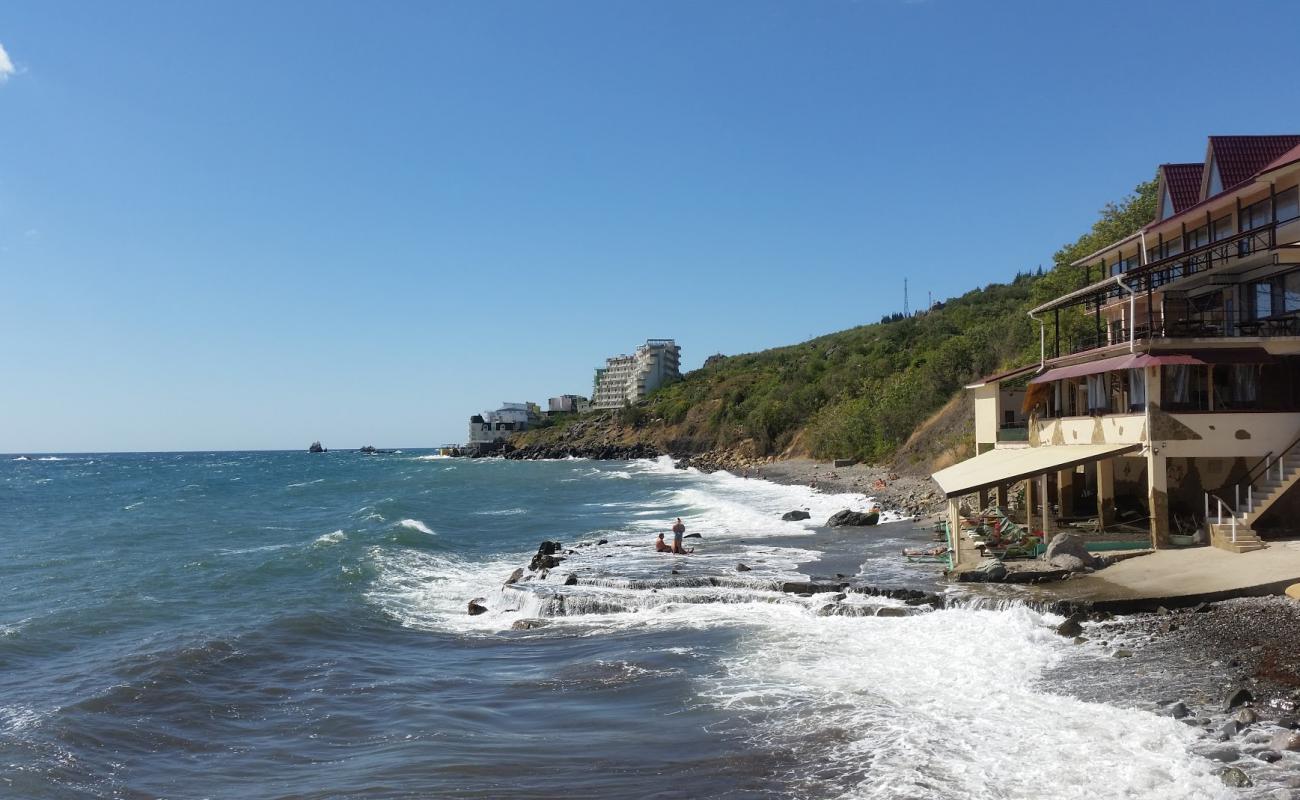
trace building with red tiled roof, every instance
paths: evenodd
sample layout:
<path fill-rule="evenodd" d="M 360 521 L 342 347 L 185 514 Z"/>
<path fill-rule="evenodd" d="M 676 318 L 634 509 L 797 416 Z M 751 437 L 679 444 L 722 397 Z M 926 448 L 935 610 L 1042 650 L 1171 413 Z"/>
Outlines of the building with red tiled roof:
<path fill-rule="evenodd" d="M 1024 482 L 1025 523 L 1045 541 L 1065 517 L 1091 518 L 1093 527 L 1075 532 L 1099 546 L 1189 546 L 1208 543 L 1237 553 L 1266 548 L 1269 537 L 1300 533 L 1300 394 L 1300 135 L 1209 136 L 1203 163 L 1165 163 L 1159 168 L 1157 218 L 1138 231 L 1075 262 L 1081 286 L 1029 312 L 1039 331 L 1043 354 L 1031 378 L 1016 370 L 972 383 L 977 457 L 934 474 L 949 499 L 950 528 L 962 530 L 958 499 L 975 494 L 980 508 L 993 490 L 1004 503 L 1012 486 Z M 1022 430 L 1009 430 L 1000 424 L 1018 397 L 1029 415 Z M 1133 526 L 1114 526 L 1125 516 L 1148 529 L 1134 540 Z M 955 561 L 965 560 L 954 536 Z"/>

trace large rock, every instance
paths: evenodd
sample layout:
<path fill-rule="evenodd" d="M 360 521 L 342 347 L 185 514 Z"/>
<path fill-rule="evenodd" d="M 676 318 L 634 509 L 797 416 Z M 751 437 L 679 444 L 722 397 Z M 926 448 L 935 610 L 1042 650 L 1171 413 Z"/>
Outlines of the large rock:
<path fill-rule="evenodd" d="M 1225 698 L 1223 706 L 1223 711 L 1230 711 L 1254 700 L 1253 694 L 1247 689 L 1243 687 L 1239 687 L 1230 691 Z"/>
<path fill-rule="evenodd" d="M 538 618 L 529 618 L 515 621 L 511 627 L 516 630 L 530 630 L 543 627 L 551 623 L 547 620 Z"/>
<path fill-rule="evenodd" d="M 516 568 L 506 580 L 504 584 L 508 585 L 515 584 L 523 577 L 524 569 L 522 568 Z"/>
<path fill-rule="evenodd" d="M 1277 751 L 1300 751 L 1300 735 L 1288 730 L 1275 732 L 1269 742 L 1269 749 Z"/>
<path fill-rule="evenodd" d="M 788 521 L 796 521 L 809 519 L 811 515 L 808 511 L 802 510 L 794 510 L 784 514 L 781 520 Z"/>
<path fill-rule="evenodd" d="M 1048 544 L 1042 558 L 1049 563 L 1059 568 L 1074 571 L 1086 568 L 1098 568 L 1102 561 L 1087 550 L 1083 539 L 1075 534 L 1056 534 Z"/>
<path fill-rule="evenodd" d="M 1059 635 L 1071 638 L 1079 636 L 1084 632 L 1081 623 L 1087 616 L 1078 612 L 1069 617 L 1057 626 L 1056 631 Z M 1184 707 L 1182 716 L 1186 716 L 1186 708 Z"/>
<path fill-rule="evenodd" d="M 989 558 L 981 562 L 973 571 L 978 574 L 982 575 L 984 580 L 990 582 L 997 582 L 1001 581 L 1006 577 L 1008 570 L 1001 560 L 996 558 Z"/>
<path fill-rule="evenodd" d="M 1250 778 L 1241 770 L 1235 767 L 1227 767 L 1219 773 L 1219 777 L 1224 785 L 1235 788 L 1248 788 L 1254 785 Z"/>
<path fill-rule="evenodd" d="M 826 527 L 859 526 L 869 526 L 877 524 L 880 516 L 878 512 L 859 512 L 846 509 L 836 513 L 829 518 L 826 523 Z"/>
<path fill-rule="evenodd" d="M 469 615 L 480 615 L 488 611 L 485 598 L 476 598 L 468 602 L 467 611 Z"/>

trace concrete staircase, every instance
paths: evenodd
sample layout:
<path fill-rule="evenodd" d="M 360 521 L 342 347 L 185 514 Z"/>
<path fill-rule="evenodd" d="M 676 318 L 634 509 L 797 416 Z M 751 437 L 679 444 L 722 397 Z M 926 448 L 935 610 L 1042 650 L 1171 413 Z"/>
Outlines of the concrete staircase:
<path fill-rule="evenodd" d="M 1254 524 L 1279 498 L 1300 481 L 1300 458 L 1291 458 L 1295 466 L 1289 466 L 1286 459 L 1282 459 L 1280 467 L 1276 461 L 1255 482 L 1247 493 L 1239 498 L 1241 513 L 1236 513 L 1235 528 L 1229 514 L 1225 511 L 1222 522 L 1218 522 L 1215 510 L 1211 508 L 1209 523 L 1211 545 L 1239 553 L 1261 549 L 1266 546 L 1252 528 Z"/>

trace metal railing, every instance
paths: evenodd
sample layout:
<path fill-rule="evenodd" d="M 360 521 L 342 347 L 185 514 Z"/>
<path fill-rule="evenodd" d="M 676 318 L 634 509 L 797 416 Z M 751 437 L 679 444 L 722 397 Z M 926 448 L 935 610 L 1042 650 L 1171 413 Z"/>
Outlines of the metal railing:
<path fill-rule="evenodd" d="M 1247 518 L 1255 512 L 1255 487 L 1261 482 L 1275 477 L 1279 484 L 1284 484 L 1289 456 L 1293 456 L 1300 445 L 1300 436 L 1297 436 L 1290 444 L 1276 455 L 1271 451 L 1267 454 L 1248 471 L 1245 479 L 1232 486 L 1234 501 L 1231 505 L 1214 493 L 1205 492 L 1205 517 L 1208 523 L 1210 519 L 1211 500 L 1214 500 L 1217 517 L 1216 524 L 1222 524 L 1226 509 L 1231 523 L 1232 543 L 1237 543 L 1237 524 L 1239 520 L 1244 524 Z M 1242 498 L 1243 490 L 1245 494 L 1244 512 Z M 1285 491 L 1285 486 L 1279 486 L 1280 490 Z M 1293 466 L 1297 463 L 1292 459 Z"/>

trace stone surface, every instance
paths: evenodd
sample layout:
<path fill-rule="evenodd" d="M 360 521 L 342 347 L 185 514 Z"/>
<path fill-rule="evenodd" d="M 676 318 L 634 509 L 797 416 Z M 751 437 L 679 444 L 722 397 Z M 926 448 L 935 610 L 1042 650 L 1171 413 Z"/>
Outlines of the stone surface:
<path fill-rule="evenodd" d="M 826 527 L 863 526 L 877 525 L 879 519 L 879 512 L 860 512 L 845 509 L 832 515 L 826 522 Z"/>
<path fill-rule="evenodd" d="M 751 571 L 751 568 L 743 563 L 738 563 L 736 566 L 736 571 L 742 572 L 746 572 Z"/>
<path fill-rule="evenodd" d="M 1220 772 L 1219 776 L 1224 785 L 1235 788 L 1248 788 L 1254 785 L 1250 778 L 1240 769 L 1233 767 L 1228 767 Z"/>
<path fill-rule="evenodd" d="M 468 602 L 467 608 L 467 612 L 470 616 L 483 614 L 488 611 L 485 598 L 476 598 Z"/>
<path fill-rule="evenodd" d="M 548 620 L 536 618 L 516 620 L 511 627 L 516 630 L 530 630 L 543 627 L 550 624 Z"/>
<path fill-rule="evenodd" d="M 1234 715 L 1233 719 L 1239 726 L 1244 727 L 1252 724 L 1258 721 L 1258 715 L 1253 709 L 1247 708 L 1242 708 Z"/>
<path fill-rule="evenodd" d="M 1041 558 L 1059 569 L 1079 570 L 1085 567 L 1098 568 L 1103 565 L 1100 559 L 1087 551 L 1084 541 L 1081 537 L 1075 534 L 1059 534 L 1051 538 Z"/>
<path fill-rule="evenodd" d="M 1181 719 L 1189 716 L 1190 712 L 1188 708 L 1184 702 L 1178 701 L 1170 706 L 1168 712 L 1170 716 L 1176 719 Z"/>
<path fill-rule="evenodd" d="M 875 613 L 876 617 L 903 617 L 910 616 L 912 612 L 907 609 L 898 607 L 886 606 L 877 609 Z"/>
<path fill-rule="evenodd" d="M 577 585 L 579 581 L 577 576 L 571 573 L 565 578 L 564 585 L 568 586 Z"/>
<path fill-rule="evenodd" d="M 784 514 L 781 520 L 788 521 L 796 521 L 808 519 L 812 516 L 808 511 L 802 510 L 794 510 Z"/>
<path fill-rule="evenodd" d="M 1288 730 L 1284 730 L 1274 733 L 1269 743 L 1269 749 L 1279 751 L 1290 751 L 1295 752 L 1300 751 L 1300 734 L 1296 734 Z"/>
<path fill-rule="evenodd" d="M 1254 700 L 1253 694 L 1247 689 L 1243 687 L 1238 687 L 1231 690 L 1225 698 L 1223 706 L 1223 711 L 1230 711 Z"/>

